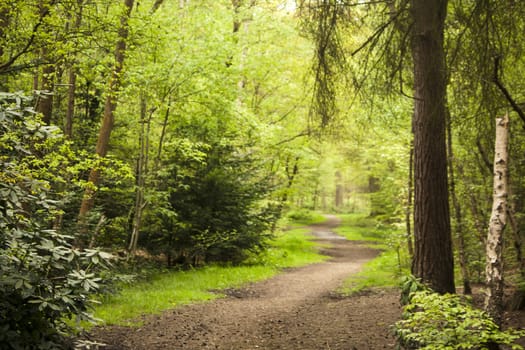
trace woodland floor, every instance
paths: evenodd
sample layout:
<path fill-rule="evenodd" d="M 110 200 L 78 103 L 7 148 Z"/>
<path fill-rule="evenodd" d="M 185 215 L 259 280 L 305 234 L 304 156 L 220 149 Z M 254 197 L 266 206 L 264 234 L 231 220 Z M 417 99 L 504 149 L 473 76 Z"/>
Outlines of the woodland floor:
<path fill-rule="evenodd" d="M 273 350 L 281 349 L 296 350 L 360 350 L 395 349 L 395 341 L 389 327 L 400 317 L 399 292 L 394 290 L 378 291 L 346 297 L 340 295 L 335 291 L 347 277 L 359 271 L 364 263 L 377 255 L 378 251 L 347 240 L 335 234 L 330 230 L 338 225 L 338 220 L 332 217 L 325 223 L 312 226 L 312 232 L 321 243 L 328 243 L 330 247 L 322 251 L 333 258 L 326 262 L 289 270 L 271 279 L 227 292 L 229 297 L 206 303 L 186 306 L 167 311 L 160 315 L 142 317 L 144 324 L 137 328 L 115 326 L 95 328 L 88 339 L 106 344 L 101 349 L 110 350 L 139 349 L 201 349 L 244 350 L 260 349 Z M 511 315 L 513 325 L 523 326 L 523 315 Z"/>

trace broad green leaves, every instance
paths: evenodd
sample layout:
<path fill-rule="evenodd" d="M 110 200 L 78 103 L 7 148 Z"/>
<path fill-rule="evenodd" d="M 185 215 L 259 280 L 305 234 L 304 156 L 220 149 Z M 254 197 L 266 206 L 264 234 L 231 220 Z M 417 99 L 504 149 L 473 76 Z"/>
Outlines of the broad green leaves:
<path fill-rule="evenodd" d="M 52 193 L 51 184 L 63 179 L 61 174 L 55 173 L 56 169 L 51 166 L 53 157 L 65 156 L 55 142 L 60 137 L 53 128 L 44 127 L 37 116 L 26 105 L 30 100 L 22 96 L 3 94 L 0 99 L 0 125 L 3 140 L 0 152 L 1 179 L 0 184 L 0 277 L 0 343 L 11 348 L 49 349 L 62 347 L 64 332 L 69 329 L 64 320 L 76 317 L 89 320 L 89 295 L 101 291 L 107 283 L 102 281 L 98 275 L 101 269 L 107 268 L 111 255 L 95 250 L 78 251 L 71 246 L 72 238 L 50 228 L 54 219 L 60 215 L 57 205 L 63 194 Z"/>

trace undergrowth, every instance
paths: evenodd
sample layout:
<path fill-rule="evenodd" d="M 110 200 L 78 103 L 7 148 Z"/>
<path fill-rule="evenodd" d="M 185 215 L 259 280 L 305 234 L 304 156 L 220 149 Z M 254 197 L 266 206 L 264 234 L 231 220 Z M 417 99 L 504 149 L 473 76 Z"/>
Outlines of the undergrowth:
<path fill-rule="evenodd" d="M 455 294 L 449 294 L 441 295 L 432 291 L 423 285 L 415 278 L 410 276 L 403 282 L 402 289 L 405 305 L 402 317 L 393 327 L 394 332 L 398 340 L 399 348 L 410 350 L 415 349 L 433 350 L 438 349 L 463 350 L 470 349 L 492 349 L 494 344 L 505 345 L 513 349 L 524 349 L 514 341 L 525 335 L 525 331 L 512 329 L 501 330 L 488 315 L 482 310 L 475 308 L 468 297 Z"/>

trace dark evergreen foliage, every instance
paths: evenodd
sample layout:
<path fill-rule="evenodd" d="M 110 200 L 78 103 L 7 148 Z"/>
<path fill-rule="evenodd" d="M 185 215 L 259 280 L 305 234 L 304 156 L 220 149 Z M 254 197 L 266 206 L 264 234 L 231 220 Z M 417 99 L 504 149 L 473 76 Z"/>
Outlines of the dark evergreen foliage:
<path fill-rule="evenodd" d="M 270 190 L 269 184 L 259 174 L 257 159 L 247 154 L 241 154 L 241 150 L 226 142 L 209 145 L 200 144 L 196 146 L 181 141 L 174 145 L 169 160 L 169 168 L 161 182 L 165 189 L 166 201 L 162 210 L 155 203 L 147 216 L 146 231 L 141 242 L 150 251 L 156 253 L 161 252 L 165 254 L 170 265 L 179 263 L 187 265 L 197 265 L 207 262 L 230 262 L 237 263 L 243 260 L 248 252 L 256 252 L 262 249 L 270 235 L 268 229 L 274 217 L 270 207 L 263 202 Z"/>

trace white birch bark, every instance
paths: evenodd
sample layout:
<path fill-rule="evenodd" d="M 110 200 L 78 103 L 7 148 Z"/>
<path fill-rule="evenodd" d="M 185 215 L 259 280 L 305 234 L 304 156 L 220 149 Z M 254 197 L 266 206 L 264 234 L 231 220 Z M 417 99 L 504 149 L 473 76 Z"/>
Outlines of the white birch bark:
<path fill-rule="evenodd" d="M 493 203 L 486 243 L 486 284 L 485 309 L 498 325 L 501 324 L 501 320 L 503 311 L 503 288 L 504 284 L 503 273 L 503 233 L 507 222 L 508 178 L 508 168 L 509 120 L 508 113 L 505 116 L 496 118 L 496 128 L 495 151 L 494 166 Z"/>

